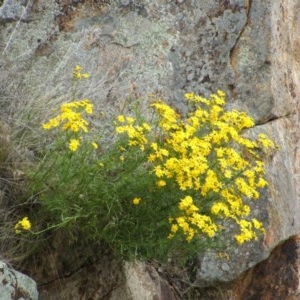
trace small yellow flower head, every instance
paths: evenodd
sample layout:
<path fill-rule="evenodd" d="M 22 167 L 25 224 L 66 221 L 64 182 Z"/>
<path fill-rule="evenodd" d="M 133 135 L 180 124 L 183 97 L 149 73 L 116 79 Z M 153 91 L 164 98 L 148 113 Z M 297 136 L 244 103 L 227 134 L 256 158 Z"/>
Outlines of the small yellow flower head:
<path fill-rule="evenodd" d="M 16 234 L 20 234 L 21 232 L 21 230 L 29 231 L 31 228 L 31 224 L 28 218 L 29 217 L 24 217 L 22 220 L 18 221 L 18 223 L 14 226 L 15 232 Z"/>
<path fill-rule="evenodd" d="M 258 219 L 253 218 L 252 221 L 253 225 L 255 229 L 262 229 L 263 227 L 262 223 L 257 220 Z"/>
<path fill-rule="evenodd" d="M 89 74 L 87 73 L 81 73 L 82 69 L 82 67 L 78 65 L 76 65 L 73 72 L 73 76 L 75 79 L 79 79 L 79 80 L 83 78 L 84 79 L 85 79 L 89 78 Z"/>
<path fill-rule="evenodd" d="M 51 119 L 46 123 L 42 124 L 43 129 L 48 130 L 59 126 L 61 121 L 61 120 L 60 116 L 58 116 L 56 117 Z"/>
<path fill-rule="evenodd" d="M 125 118 L 124 115 L 119 115 L 117 118 L 117 119 L 120 123 L 124 123 L 125 122 Z"/>
<path fill-rule="evenodd" d="M 223 96 L 224 98 L 226 94 L 222 91 L 220 90 L 218 90 L 217 93 L 218 96 L 223 98 Z"/>
<path fill-rule="evenodd" d="M 192 93 L 187 93 L 183 96 L 187 99 L 185 100 L 192 100 L 194 98 L 194 94 Z"/>
<path fill-rule="evenodd" d="M 275 146 L 272 140 L 271 140 L 267 137 L 268 136 L 264 134 L 260 134 L 258 137 L 258 141 L 260 142 L 263 147 L 267 149 L 268 148 L 274 148 Z"/>
<path fill-rule="evenodd" d="M 95 142 L 93 142 L 91 143 L 94 148 L 94 149 L 98 149 L 98 144 Z"/>
<path fill-rule="evenodd" d="M 69 143 L 69 149 L 74 152 L 77 151 L 78 148 L 80 144 L 80 141 L 77 139 L 71 139 Z"/>
<path fill-rule="evenodd" d="M 116 127 L 116 132 L 120 134 L 124 133 L 125 132 L 125 128 L 121 126 L 117 126 L 119 127 Z"/>
<path fill-rule="evenodd" d="M 151 126 L 147 123 L 143 123 L 142 125 L 145 130 L 150 132 L 151 130 Z"/>
<path fill-rule="evenodd" d="M 84 101 L 82 106 L 84 106 L 85 112 L 88 114 L 92 114 L 93 112 L 93 103 L 92 105 L 88 99 L 87 99 L 85 100 Z"/>
<path fill-rule="evenodd" d="M 180 210 L 184 210 L 188 209 L 192 204 L 193 206 L 193 200 L 191 196 L 187 196 L 182 199 L 181 200 L 179 206 L 179 208 Z"/>
<path fill-rule="evenodd" d="M 83 77 L 81 78 L 88 79 L 90 75 L 88 73 L 84 73 L 80 75 Z"/>
<path fill-rule="evenodd" d="M 82 70 L 82 67 L 80 65 L 76 65 L 74 69 L 74 71 L 77 71 L 78 72 Z"/>
<path fill-rule="evenodd" d="M 128 124 L 133 124 L 135 121 L 136 120 L 132 117 L 126 117 L 126 120 Z"/>
<path fill-rule="evenodd" d="M 132 202 L 134 205 L 139 205 L 139 204 L 141 200 L 141 198 L 137 198 L 137 197 L 133 199 Z"/>
<path fill-rule="evenodd" d="M 162 187 L 166 185 L 167 184 L 164 180 L 160 180 L 157 182 L 157 186 L 160 187 Z"/>

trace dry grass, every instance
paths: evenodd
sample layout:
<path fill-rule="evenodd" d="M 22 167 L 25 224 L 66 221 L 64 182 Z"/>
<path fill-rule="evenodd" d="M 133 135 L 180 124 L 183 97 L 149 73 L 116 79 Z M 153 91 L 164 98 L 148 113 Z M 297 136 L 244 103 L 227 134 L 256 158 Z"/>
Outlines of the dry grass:
<path fill-rule="evenodd" d="M 24 189 L 24 180 L 22 171 L 20 169 L 20 159 L 17 152 L 14 150 L 14 146 L 11 129 L 8 125 L 3 122 L 0 125 L 0 205 L 0 252 L 2 257 L 5 261 L 17 263 L 27 256 L 24 244 L 17 238 L 14 232 L 14 225 L 18 217 L 18 212 L 22 210 L 23 205 L 19 202 L 22 197 Z"/>

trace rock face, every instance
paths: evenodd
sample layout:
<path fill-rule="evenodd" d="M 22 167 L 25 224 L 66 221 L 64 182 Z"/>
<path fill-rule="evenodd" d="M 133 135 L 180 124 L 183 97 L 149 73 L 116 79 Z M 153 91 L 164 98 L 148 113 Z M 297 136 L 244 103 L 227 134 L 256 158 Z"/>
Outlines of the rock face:
<path fill-rule="evenodd" d="M 112 300 L 125 299 L 123 295 L 127 294 L 128 300 L 133 299 L 141 299 L 150 300 L 154 299 L 169 300 L 180 300 L 179 296 L 175 293 L 174 289 L 159 275 L 155 268 L 148 264 L 136 262 L 137 263 L 126 263 L 124 269 L 126 279 L 126 283 L 122 286 L 114 291 L 113 292 L 110 298 Z"/>
<path fill-rule="evenodd" d="M 39 294 L 39 299 L 51 300 L 64 299 L 97 299 L 124 300 L 141 299 L 150 300 L 154 299 L 175 300 L 180 299 L 172 286 L 164 279 L 160 275 L 156 269 L 148 263 L 140 262 L 127 262 L 123 264 L 120 260 L 116 259 L 107 246 L 99 245 L 90 250 L 93 255 L 89 255 L 85 249 L 85 255 L 92 257 L 93 261 L 86 262 L 78 258 L 81 254 L 80 248 L 76 251 L 67 245 L 57 239 L 57 246 L 55 240 L 50 252 L 45 251 L 45 255 L 52 257 L 52 261 L 58 262 L 53 266 L 49 265 L 49 261 L 41 258 L 37 265 L 38 271 L 35 275 L 40 283 Z M 73 271 L 66 273 L 66 266 L 71 264 Z M 59 260 L 55 257 L 59 255 Z"/>
<path fill-rule="evenodd" d="M 262 194 L 262 199 L 253 205 L 254 216 L 263 220 L 267 231 L 264 240 L 240 248 L 228 247 L 228 259 L 221 258 L 215 253 L 206 253 L 200 257 L 196 280 L 199 286 L 209 286 L 221 281 L 230 281 L 267 258 L 272 250 L 278 245 L 299 233 L 300 223 L 300 176 L 299 105 L 300 72 L 299 67 L 300 36 L 299 1 L 295 0 L 262 1 L 256 0 L 235 0 L 221 1 L 209 0 L 171 1 L 163 0 L 117 1 L 85 0 L 29 1 L 4 0 L 0 9 L 0 50 L 1 54 L 0 75 L 0 109 L 11 117 L 3 120 L 14 126 L 33 128 L 35 123 L 41 122 L 40 111 L 46 119 L 49 108 L 43 106 L 50 100 L 58 103 L 63 100 L 69 100 L 72 94 L 72 76 L 71 71 L 76 63 L 81 65 L 93 76 L 86 85 L 78 88 L 78 97 L 88 97 L 104 112 L 107 120 L 114 111 L 122 111 L 128 101 L 139 99 L 141 105 L 147 105 L 146 96 L 150 94 L 166 99 L 179 109 L 183 109 L 182 94 L 189 91 L 206 95 L 218 89 L 224 90 L 228 96 L 229 106 L 243 110 L 254 116 L 257 125 L 254 131 L 265 132 L 274 139 L 280 148 L 267 162 L 267 177 L 270 188 Z M 12 124 L 16 114 L 25 124 Z M 24 106 L 31 107 L 31 111 L 21 113 Z M 258 283 L 252 284 L 256 289 Z"/>
<path fill-rule="evenodd" d="M 7 264 L 0 260 L 0 299 L 7 300 L 21 299 L 28 300 L 38 300 L 38 295 L 36 283 L 32 279 L 25 275 L 18 272 L 7 266 Z"/>
<path fill-rule="evenodd" d="M 262 262 L 252 269 L 248 271 L 239 286 L 239 290 L 236 294 L 239 296 L 235 299 L 245 300 L 250 299 L 284 299 L 295 300 L 299 299 L 300 293 L 299 282 L 300 284 L 300 270 L 299 266 L 300 246 L 300 241 L 299 236 L 295 236 L 276 247 L 268 259 Z"/>

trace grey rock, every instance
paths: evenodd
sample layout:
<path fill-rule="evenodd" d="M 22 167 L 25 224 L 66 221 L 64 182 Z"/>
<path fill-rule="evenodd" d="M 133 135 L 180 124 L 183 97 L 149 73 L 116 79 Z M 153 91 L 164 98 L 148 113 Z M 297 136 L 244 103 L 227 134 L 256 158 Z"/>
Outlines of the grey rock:
<path fill-rule="evenodd" d="M 227 272 L 230 271 L 230 268 L 228 264 L 226 263 L 222 263 L 222 267 L 221 265 L 222 270 Z"/>
<path fill-rule="evenodd" d="M 120 4 L 124 6 L 127 6 L 131 4 L 131 0 L 120 0 Z"/>
<path fill-rule="evenodd" d="M 30 278 L 22 273 L 18 272 L 11 268 L 5 263 L 2 261 L 0 261 L 0 300 L 13 300 L 17 299 L 24 300 L 37 300 L 38 296 L 37 287 L 35 281 Z"/>
<path fill-rule="evenodd" d="M 30 7 L 31 7 L 32 0 L 23 1 L 13 0 L 4 0 L 2 5 L 0 8 L 0 22 L 6 22 L 19 20 L 23 21 L 27 20 Z"/>

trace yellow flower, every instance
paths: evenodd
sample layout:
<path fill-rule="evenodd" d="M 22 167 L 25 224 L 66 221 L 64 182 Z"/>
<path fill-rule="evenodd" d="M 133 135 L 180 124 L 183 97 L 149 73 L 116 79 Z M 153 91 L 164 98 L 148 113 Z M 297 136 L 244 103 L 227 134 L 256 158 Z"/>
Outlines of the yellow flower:
<path fill-rule="evenodd" d="M 124 115 L 119 115 L 117 118 L 117 119 L 120 123 L 124 123 L 125 122 L 125 118 Z"/>
<path fill-rule="evenodd" d="M 149 146 L 154 150 L 157 151 L 158 148 L 158 144 L 157 143 L 153 143 Z"/>
<path fill-rule="evenodd" d="M 264 134 L 260 134 L 258 137 L 258 141 L 261 143 L 264 148 L 273 148 L 275 146 L 273 142 L 274 141 L 272 141 Z"/>
<path fill-rule="evenodd" d="M 162 187 L 166 185 L 166 182 L 163 180 L 159 180 L 157 183 L 158 188 L 159 187 Z"/>
<path fill-rule="evenodd" d="M 133 124 L 135 121 L 135 119 L 131 117 L 127 117 L 126 119 L 128 123 L 129 124 Z"/>
<path fill-rule="evenodd" d="M 116 132 L 120 134 L 124 133 L 125 132 L 125 128 L 121 126 L 117 126 L 119 127 L 116 127 Z"/>
<path fill-rule="evenodd" d="M 179 205 L 179 209 L 182 210 L 187 210 L 192 204 L 193 206 L 193 198 L 191 196 L 187 196 L 182 199 L 181 200 Z"/>
<path fill-rule="evenodd" d="M 188 100 L 192 100 L 194 98 L 194 94 L 192 93 L 187 93 L 183 96 Z"/>
<path fill-rule="evenodd" d="M 74 71 L 73 76 L 75 79 L 80 79 L 81 77 L 81 76 L 79 72 L 75 72 Z"/>
<path fill-rule="evenodd" d="M 220 215 L 219 214 L 226 217 L 227 218 L 229 218 L 231 214 L 230 213 L 229 209 L 227 205 L 221 202 L 216 202 L 211 208 L 211 210 L 212 214 L 216 215 Z"/>
<path fill-rule="evenodd" d="M 86 78 L 85 79 L 89 78 L 90 75 L 87 73 L 83 73 L 82 76 L 82 78 Z"/>
<path fill-rule="evenodd" d="M 28 218 L 29 217 L 24 217 L 22 220 L 18 221 L 18 222 L 14 227 L 16 235 L 17 234 L 21 233 L 21 230 L 29 231 L 31 228 L 31 224 Z"/>
<path fill-rule="evenodd" d="M 79 65 L 76 65 L 74 69 L 74 71 L 81 71 L 82 69 L 83 68 Z"/>
<path fill-rule="evenodd" d="M 154 171 L 156 175 L 158 178 L 162 177 L 165 173 L 161 166 L 156 166 L 154 169 Z"/>
<path fill-rule="evenodd" d="M 260 229 L 263 228 L 262 223 L 257 220 L 258 219 L 253 218 L 252 221 L 253 224 L 256 229 Z"/>
<path fill-rule="evenodd" d="M 73 72 L 73 77 L 76 79 L 80 79 L 84 78 L 85 79 L 89 78 L 89 74 L 87 73 L 85 73 L 81 74 L 82 68 L 81 66 L 77 65 L 76 65 Z"/>
<path fill-rule="evenodd" d="M 132 202 L 134 205 L 139 205 L 139 204 L 141 200 L 141 198 L 137 198 L 137 197 L 133 199 Z"/>
<path fill-rule="evenodd" d="M 51 119 L 46 123 L 42 124 L 43 129 L 48 130 L 59 126 L 61 121 L 61 119 L 59 115 L 58 117 L 56 117 Z"/>
<path fill-rule="evenodd" d="M 217 92 L 218 96 L 223 98 L 224 96 L 225 98 L 225 93 L 223 91 L 219 90 L 217 90 Z"/>
<path fill-rule="evenodd" d="M 93 142 L 91 143 L 94 148 L 94 149 L 98 149 L 98 144 L 95 142 Z"/>
<path fill-rule="evenodd" d="M 147 131 L 151 131 L 151 126 L 147 123 L 143 123 L 142 125 L 145 130 Z"/>
<path fill-rule="evenodd" d="M 92 114 L 93 112 L 93 104 L 89 103 L 91 102 L 86 102 L 84 106 L 85 106 L 85 110 L 87 114 Z"/>
<path fill-rule="evenodd" d="M 172 224 L 171 227 L 170 231 L 173 233 L 176 233 L 177 232 L 179 228 L 177 224 Z"/>
<path fill-rule="evenodd" d="M 80 141 L 77 139 L 71 139 L 69 143 L 69 149 L 74 152 L 77 150 L 80 144 Z"/>

